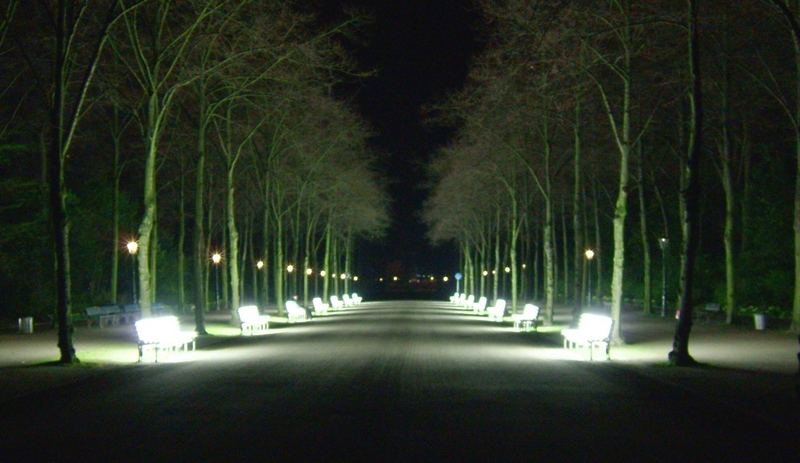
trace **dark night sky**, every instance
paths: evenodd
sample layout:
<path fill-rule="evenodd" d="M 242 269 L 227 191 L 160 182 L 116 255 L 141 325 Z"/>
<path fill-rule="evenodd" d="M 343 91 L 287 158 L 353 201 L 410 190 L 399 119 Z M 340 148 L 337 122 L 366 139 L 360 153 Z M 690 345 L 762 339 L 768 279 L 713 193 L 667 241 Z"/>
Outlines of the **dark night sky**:
<path fill-rule="evenodd" d="M 383 167 L 391 182 L 389 191 L 393 201 L 391 226 L 385 245 L 364 247 L 360 259 L 382 271 L 388 263 L 399 261 L 408 272 L 441 272 L 452 269 L 453 253 L 443 249 L 431 249 L 425 236 L 426 229 L 419 216 L 426 193 L 423 188 L 425 162 L 437 147 L 447 142 L 448 131 L 423 126 L 421 119 L 421 105 L 437 101 L 449 91 L 461 88 L 471 56 L 477 47 L 472 27 L 475 21 L 467 2 L 436 0 L 393 0 L 379 1 L 353 0 L 348 1 L 323 1 L 323 15 L 335 17 L 343 4 L 354 5 L 374 14 L 374 23 L 367 27 L 365 43 L 350 49 L 363 69 L 376 69 L 377 74 L 360 82 L 354 93 L 355 102 L 361 114 L 377 132 L 372 145 L 385 155 Z"/>

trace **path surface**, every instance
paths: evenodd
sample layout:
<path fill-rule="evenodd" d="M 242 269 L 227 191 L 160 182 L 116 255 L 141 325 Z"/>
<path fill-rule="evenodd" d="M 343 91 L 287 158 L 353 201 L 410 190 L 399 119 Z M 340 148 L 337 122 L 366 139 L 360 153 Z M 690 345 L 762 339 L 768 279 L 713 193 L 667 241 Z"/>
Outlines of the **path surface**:
<path fill-rule="evenodd" d="M 310 460 L 361 461 L 541 461 L 608 460 L 619 457 L 623 461 L 700 461 L 798 461 L 800 442 L 796 420 L 783 423 L 778 415 L 761 413 L 758 402 L 741 400 L 748 387 L 709 397 L 700 373 L 692 387 L 657 368 L 641 368 L 618 362 L 585 362 L 580 355 L 565 355 L 556 333 L 518 333 L 458 310 L 446 303 L 388 302 L 369 304 L 260 337 L 232 338 L 200 350 L 187 362 L 114 368 L 53 389 L 44 390 L 0 404 L 0 456 L 27 455 L 26 460 L 185 461 L 299 461 Z M 765 374 L 719 370 L 719 387 L 739 375 L 763 379 Z M 798 405 L 794 397 L 778 397 L 790 410 Z M 776 376 L 783 387 L 787 376 Z"/>

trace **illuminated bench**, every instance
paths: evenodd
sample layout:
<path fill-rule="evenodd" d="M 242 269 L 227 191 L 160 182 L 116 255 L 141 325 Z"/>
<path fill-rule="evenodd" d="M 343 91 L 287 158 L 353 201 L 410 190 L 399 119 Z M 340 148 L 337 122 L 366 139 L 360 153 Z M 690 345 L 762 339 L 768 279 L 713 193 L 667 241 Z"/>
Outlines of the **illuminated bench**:
<path fill-rule="evenodd" d="M 285 304 L 287 312 L 288 323 L 293 323 L 297 321 L 307 321 L 307 314 L 304 308 L 300 307 L 294 300 L 288 300 Z"/>
<path fill-rule="evenodd" d="M 506 302 L 505 299 L 497 299 L 494 306 L 491 306 L 486 309 L 487 313 L 489 319 L 499 322 L 502 322 L 506 306 Z"/>
<path fill-rule="evenodd" d="M 248 331 L 251 336 L 257 331 L 267 331 L 269 327 L 269 322 L 270 318 L 269 315 L 260 315 L 257 306 L 253 305 L 248 306 L 243 306 L 238 308 L 238 313 L 241 324 L 241 334 L 245 335 Z"/>
<path fill-rule="evenodd" d="M 349 307 L 354 305 L 354 301 L 352 300 L 348 294 L 343 294 L 342 299 L 345 307 Z"/>
<path fill-rule="evenodd" d="M 351 298 L 356 305 L 361 303 L 363 299 L 363 298 L 356 293 L 352 293 Z"/>
<path fill-rule="evenodd" d="M 173 351 L 182 348 L 187 351 L 190 343 L 194 351 L 197 334 L 193 331 L 181 331 L 180 325 L 176 316 L 160 316 L 162 317 L 149 318 L 138 320 L 135 324 L 138 340 L 138 361 L 141 362 L 146 349 L 150 349 L 154 351 L 155 361 L 157 364 L 159 351 Z"/>
<path fill-rule="evenodd" d="M 518 330 L 524 329 L 529 330 L 532 326 L 535 331 L 540 310 L 538 306 L 531 304 L 525 304 L 522 314 L 515 314 L 511 316 L 514 322 L 514 328 Z"/>
<path fill-rule="evenodd" d="M 564 347 L 568 349 L 572 348 L 583 347 L 589 348 L 590 354 L 590 360 L 593 360 L 593 352 L 596 347 L 604 346 L 607 359 L 610 359 L 610 340 L 613 322 L 610 317 L 602 315 L 588 313 L 584 313 L 580 317 L 577 328 L 572 328 L 564 329 L 561 333 L 564 339 Z"/>
<path fill-rule="evenodd" d="M 473 307 L 473 311 L 476 313 L 481 314 L 486 310 L 487 303 L 487 299 L 485 296 L 481 296 L 478 300 L 478 301 L 474 303 Z"/>
<path fill-rule="evenodd" d="M 455 293 L 449 297 L 450 302 L 455 304 L 459 297 L 459 293 L 455 292 L 457 293 Z"/>
<path fill-rule="evenodd" d="M 326 314 L 330 306 L 327 304 L 323 303 L 321 298 L 320 297 L 316 297 L 312 299 L 312 303 L 314 308 L 314 312 L 317 314 Z"/>
<path fill-rule="evenodd" d="M 340 309 L 344 307 L 344 303 L 335 295 L 331 295 L 329 299 L 330 299 L 330 306 L 335 309 Z"/>
<path fill-rule="evenodd" d="M 457 294 L 457 296 L 455 300 L 454 301 L 455 304 L 459 305 L 463 305 L 466 300 L 466 296 L 467 297 L 465 293 L 459 293 L 461 294 Z"/>
<path fill-rule="evenodd" d="M 475 301 L 475 296 L 471 294 L 463 301 L 462 305 L 466 308 L 472 309 L 474 305 Z"/>

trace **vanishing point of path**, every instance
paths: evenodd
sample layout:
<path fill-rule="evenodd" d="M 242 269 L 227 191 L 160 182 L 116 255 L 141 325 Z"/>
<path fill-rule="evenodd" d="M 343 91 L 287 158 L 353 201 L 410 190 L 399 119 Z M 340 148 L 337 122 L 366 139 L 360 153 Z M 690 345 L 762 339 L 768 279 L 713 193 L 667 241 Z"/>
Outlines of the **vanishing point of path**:
<path fill-rule="evenodd" d="M 403 461 L 797 461 L 797 435 L 741 409 L 735 410 L 613 363 L 564 359 L 558 333 L 516 333 L 440 302 L 385 302 L 368 304 L 259 337 L 233 338 L 200 351 L 193 361 L 115 369 L 80 382 L 37 393 L 0 405 L 0 460 L 15 454 L 27 461 Z"/>

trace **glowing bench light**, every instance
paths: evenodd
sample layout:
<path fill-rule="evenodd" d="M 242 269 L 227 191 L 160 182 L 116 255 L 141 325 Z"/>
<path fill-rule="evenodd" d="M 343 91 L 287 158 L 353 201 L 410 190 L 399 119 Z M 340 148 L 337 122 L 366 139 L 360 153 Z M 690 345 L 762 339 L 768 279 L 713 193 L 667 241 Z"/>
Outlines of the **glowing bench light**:
<path fill-rule="evenodd" d="M 532 326 L 535 331 L 540 310 L 538 306 L 531 304 L 525 304 L 522 314 L 514 314 L 512 318 L 514 322 L 514 328 L 519 331 L 522 328 L 529 330 Z"/>
<path fill-rule="evenodd" d="M 499 322 L 502 322 L 506 306 L 506 302 L 505 299 L 497 299 L 494 306 L 487 307 L 487 314 L 489 319 Z"/>
<path fill-rule="evenodd" d="M 355 305 L 362 303 L 363 298 L 356 293 L 352 293 L 351 298 Z"/>
<path fill-rule="evenodd" d="M 590 356 L 590 360 L 593 360 L 593 354 L 594 348 L 604 346 L 607 359 L 610 359 L 610 339 L 613 323 L 610 317 L 602 315 L 587 313 L 581 315 L 577 328 L 572 328 L 564 329 L 561 333 L 564 339 L 564 347 L 568 349 L 572 348 L 583 347 L 589 348 Z"/>
<path fill-rule="evenodd" d="M 307 321 L 307 314 L 304 308 L 300 307 L 294 300 L 288 300 L 285 304 L 287 312 L 288 323 L 293 323 L 297 321 Z"/>
<path fill-rule="evenodd" d="M 486 309 L 487 303 L 487 299 L 485 296 L 481 296 L 478 300 L 478 301 L 473 304 L 473 310 L 474 312 L 479 314 L 483 314 Z"/>
<path fill-rule="evenodd" d="M 197 334 L 193 331 L 181 331 L 178 319 L 174 316 L 160 316 L 162 317 L 148 318 L 139 320 L 135 323 L 138 339 L 138 360 L 140 363 L 144 355 L 144 351 L 149 348 L 154 351 L 155 362 L 158 363 L 158 352 L 165 350 L 173 351 L 182 348 L 187 351 L 189 343 L 194 351 Z"/>
<path fill-rule="evenodd" d="M 321 298 L 320 297 L 316 297 L 312 299 L 312 303 L 314 308 L 314 312 L 321 315 L 326 314 L 330 306 L 327 304 L 323 303 Z"/>
<path fill-rule="evenodd" d="M 330 306 L 335 309 L 340 309 L 344 307 L 344 303 L 335 295 L 331 295 L 330 298 Z"/>
<path fill-rule="evenodd" d="M 343 294 L 342 299 L 345 307 L 349 307 L 354 305 L 354 303 L 348 294 Z"/>
<path fill-rule="evenodd" d="M 251 336 L 257 331 L 267 331 L 269 328 L 270 315 L 263 315 L 259 314 L 258 307 L 254 305 L 250 305 L 237 308 L 238 314 L 241 325 L 241 334 L 245 336 L 248 331 Z"/>

